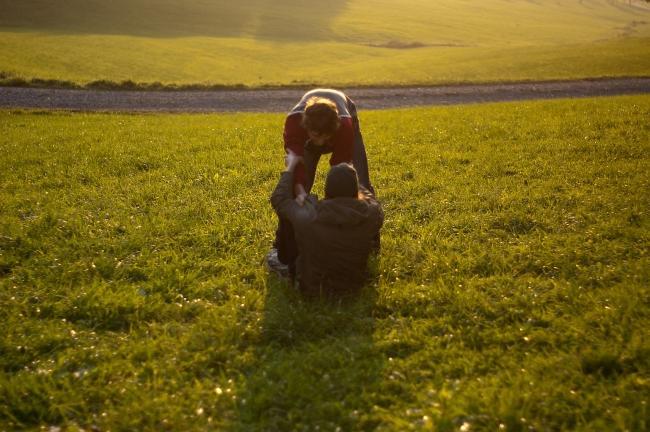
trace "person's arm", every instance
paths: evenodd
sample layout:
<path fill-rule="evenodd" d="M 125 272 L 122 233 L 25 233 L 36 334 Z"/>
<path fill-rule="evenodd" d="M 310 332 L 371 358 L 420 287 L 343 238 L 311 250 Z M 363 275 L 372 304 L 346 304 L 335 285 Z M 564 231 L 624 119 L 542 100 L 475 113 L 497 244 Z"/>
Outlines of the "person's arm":
<path fill-rule="evenodd" d="M 308 195 L 303 185 L 294 181 L 293 188 L 296 203 L 301 206 L 303 206 L 306 199 L 307 199 Z M 295 179 L 295 175 L 294 173 L 294 177 Z"/>
<path fill-rule="evenodd" d="M 331 140 L 332 146 L 332 154 L 330 158 L 330 166 L 333 166 L 343 162 L 352 164 L 354 144 L 354 129 L 352 119 L 347 117 L 345 118 L 341 118 L 341 123 L 335 135 Z"/>
<path fill-rule="evenodd" d="M 292 191 L 294 179 L 294 172 L 296 168 L 301 162 L 301 158 L 290 150 L 285 157 L 285 170 L 281 175 L 280 179 L 276 187 L 271 196 L 271 205 L 279 216 L 288 219 L 293 222 L 297 213 L 301 208 L 294 199 Z"/>
<path fill-rule="evenodd" d="M 283 136 L 284 140 L 284 147 L 286 152 L 292 151 L 297 156 L 302 157 L 304 153 L 304 144 L 308 138 L 308 134 L 301 125 L 302 115 L 299 113 L 288 116 L 285 121 L 284 132 Z M 297 202 L 302 205 L 307 195 L 305 190 L 306 178 L 305 166 L 301 163 L 295 166 L 293 183 L 294 185 L 292 190 L 296 197 Z"/>

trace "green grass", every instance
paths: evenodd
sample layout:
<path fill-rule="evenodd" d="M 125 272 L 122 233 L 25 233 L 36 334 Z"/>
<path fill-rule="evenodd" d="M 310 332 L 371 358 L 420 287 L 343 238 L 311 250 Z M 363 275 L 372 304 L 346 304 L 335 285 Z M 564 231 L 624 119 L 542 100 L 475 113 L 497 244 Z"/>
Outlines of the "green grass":
<path fill-rule="evenodd" d="M 154 83 L 165 86 L 264 85 L 407 85 L 461 82 L 560 79 L 609 76 L 650 76 L 650 8 L 646 2 L 587 0 L 581 2 L 565 0 L 520 1 L 492 0 L 480 2 L 449 0 L 406 0 L 398 2 L 383 0 L 360 0 L 320 2 L 267 1 L 257 0 L 244 2 L 168 0 L 155 3 L 151 0 L 105 2 L 96 0 L 57 2 L 0 0 L 0 84 L 44 84 L 40 80 L 54 80 L 67 85 L 85 85 L 94 81 Z"/>
<path fill-rule="evenodd" d="M 130 115 L 0 111 L 0 342 L 0 431 L 58 426 L 71 430 L 509 430 L 643 430 L 648 428 L 650 292 L 649 217 L 650 96 L 626 97 L 360 112 L 373 180 L 386 214 L 381 255 L 372 265 L 374 277 L 360 297 L 332 305 L 305 301 L 264 270 L 261 261 L 271 243 L 276 220 L 267 200 L 281 170 L 281 114 L 193 115 Z M 322 165 L 316 187 L 322 192 Z"/>

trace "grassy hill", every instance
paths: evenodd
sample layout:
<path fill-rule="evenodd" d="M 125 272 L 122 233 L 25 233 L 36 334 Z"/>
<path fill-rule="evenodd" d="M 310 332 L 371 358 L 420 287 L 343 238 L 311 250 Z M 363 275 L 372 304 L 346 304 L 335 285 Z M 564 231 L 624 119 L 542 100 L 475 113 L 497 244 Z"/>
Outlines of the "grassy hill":
<path fill-rule="evenodd" d="M 282 167 L 281 114 L 175 115 L 129 115 L 0 111 L 0 334 L 0 430 L 271 430 L 579 431 L 642 431 L 648 428 L 650 292 L 650 171 L 650 96 L 623 97 L 361 112 L 372 178 L 386 213 L 381 254 L 373 264 L 373 278 L 359 298 L 332 304 L 304 301 L 260 264 L 271 244 L 276 221 L 267 200 Z M 322 196 L 324 163 L 315 188 Z"/>
<path fill-rule="evenodd" d="M 425 0 L 340 0 L 325 2 L 282 0 L 254 0 L 243 2 L 185 0 L 87 1 L 0 0 L 0 68 L 6 80 L 17 77 L 65 80 L 83 84 L 96 80 L 150 82 L 170 84 L 280 85 L 314 83 L 336 85 L 371 84 L 427 84 L 445 82 L 550 79 L 603 76 L 650 75 L 650 10 L 643 2 L 543 0 L 529 1 L 486 0 L 482 2 L 450 0 L 433 1 Z"/>

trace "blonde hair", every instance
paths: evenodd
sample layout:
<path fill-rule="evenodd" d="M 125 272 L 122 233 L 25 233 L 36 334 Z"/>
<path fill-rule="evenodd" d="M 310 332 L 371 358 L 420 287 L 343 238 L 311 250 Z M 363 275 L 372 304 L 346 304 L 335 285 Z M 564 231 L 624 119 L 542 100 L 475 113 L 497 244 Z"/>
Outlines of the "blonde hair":
<path fill-rule="evenodd" d="M 321 97 L 315 96 L 307 101 L 301 123 L 304 128 L 319 135 L 331 135 L 335 133 L 340 124 L 339 113 L 336 104 L 329 99 Z"/>

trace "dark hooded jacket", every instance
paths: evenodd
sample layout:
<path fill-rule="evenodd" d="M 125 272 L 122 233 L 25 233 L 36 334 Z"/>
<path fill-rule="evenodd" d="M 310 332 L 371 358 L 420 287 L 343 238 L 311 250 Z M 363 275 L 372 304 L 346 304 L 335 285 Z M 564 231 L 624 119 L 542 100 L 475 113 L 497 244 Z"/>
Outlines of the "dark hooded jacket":
<path fill-rule="evenodd" d="M 271 203 L 278 215 L 290 220 L 294 228 L 299 254 L 296 265 L 297 277 L 301 290 L 311 294 L 326 294 L 352 291 L 363 284 L 367 276 L 367 263 L 369 255 L 374 246 L 383 222 L 383 213 L 381 207 L 370 192 L 363 190 L 359 199 L 346 197 L 318 200 L 314 195 L 310 195 L 301 208 L 295 201 L 292 194 L 293 180 L 293 172 L 284 172 L 271 197 Z"/>

